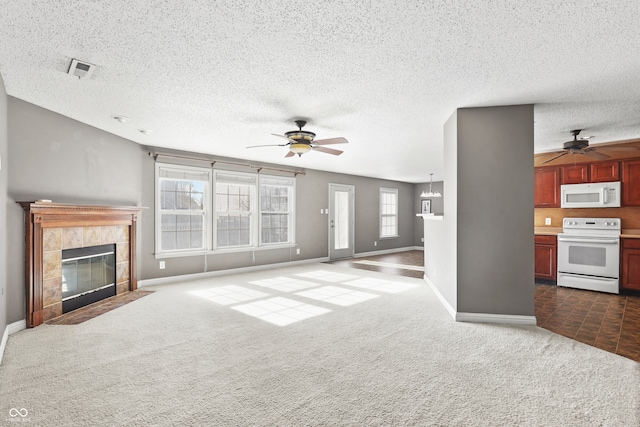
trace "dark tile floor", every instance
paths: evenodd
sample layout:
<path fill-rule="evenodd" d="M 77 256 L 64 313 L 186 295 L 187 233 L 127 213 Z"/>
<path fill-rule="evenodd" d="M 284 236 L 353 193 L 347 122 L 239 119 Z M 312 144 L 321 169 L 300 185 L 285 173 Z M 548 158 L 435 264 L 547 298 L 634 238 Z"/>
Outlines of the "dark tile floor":
<path fill-rule="evenodd" d="M 143 297 L 153 292 L 154 291 L 145 291 L 138 290 L 126 293 L 108 298 L 65 314 L 45 322 L 46 324 L 55 325 L 75 325 L 91 319 L 95 317 Z"/>
<path fill-rule="evenodd" d="M 553 332 L 612 353 L 640 362 L 640 296 L 632 295 L 617 295 L 545 285 L 536 285 L 534 307 L 538 326 Z M 333 264 L 412 277 L 423 278 L 423 272 L 402 268 L 401 265 L 424 266 L 423 251 L 408 251 L 398 253 L 330 262 Z M 358 261 L 375 261 L 370 264 L 363 264 Z M 396 264 L 395 267 L 388 264 Z"/>
<path fill-rule="evenodd" d="M 575 340 L 631 359 L 640 362 L 640 296 L 618 295 L 559 287 L 551 285 L 536 285 L 535 298 L 535 312 L 538 326 Z"/>

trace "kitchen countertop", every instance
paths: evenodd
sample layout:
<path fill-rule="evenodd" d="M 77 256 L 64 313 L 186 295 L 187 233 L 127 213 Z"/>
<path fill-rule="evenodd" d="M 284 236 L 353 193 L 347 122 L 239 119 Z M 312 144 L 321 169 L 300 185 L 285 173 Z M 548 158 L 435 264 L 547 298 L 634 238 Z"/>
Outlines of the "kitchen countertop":
<path fill-rule="evenodd" d="M 640 238 L 640 230 L 636 229 L 622 229 L 621 232 L 621 238 Z"/>
<path fill-rule="evenodd" d="M 534 234 L 537 235 L 550 235 L 555 236 L 563 231 L 562 227 L 534 227 Z"/>
<path fill-rule="evenodd" d="M 534 227 L 534 235 L 548 235 L 557 236 L 558 233 L 562 233 L 563 230 L 562 227 Z M 640 238 L 640 229 L 622 229 L 620 237 L 623 238 Z"/>

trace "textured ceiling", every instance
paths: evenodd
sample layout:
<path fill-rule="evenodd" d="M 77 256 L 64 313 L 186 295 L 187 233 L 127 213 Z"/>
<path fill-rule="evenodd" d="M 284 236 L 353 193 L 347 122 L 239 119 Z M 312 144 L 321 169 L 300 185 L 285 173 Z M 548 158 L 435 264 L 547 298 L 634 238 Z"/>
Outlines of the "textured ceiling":
<path fill-rule="evenodd" d="M 595 1 L 591 0 L 541 1 L 504 0 L 468 1 L 380 1 L 374 0 L 322 1 L 250 0 L 242 1 L 0 0 L 0 69 L 8 94 L 142 144 L 273 163 L 414 182 L 427 182 L 432 171 L 440 179 L 443 171 L 443 125 L 456 108 L 535 103 L 535 152 L 558 149 L 574 128 L 584 128 L 592 143 L 640 138 L 640 4 L 637 0 Z M 307 128 L 322 138 L 345 136 L 351 143 L 338 147 L 346 152 L 337 157 L 317 152 L 285 159 L 285 147 L 245 149 L 247 145 L 281 143 L 269 134 L 294 130 L 293 118 L 309 118 Z M 79 80 L 66 73 L 72 57 L 98 65 L 91 79 Z M 118 114 L 130 117 L 129 123 L 118 123 L 110 117 Z M 149 135 L 140 134 L 140 128 L 154 131 Z"/>

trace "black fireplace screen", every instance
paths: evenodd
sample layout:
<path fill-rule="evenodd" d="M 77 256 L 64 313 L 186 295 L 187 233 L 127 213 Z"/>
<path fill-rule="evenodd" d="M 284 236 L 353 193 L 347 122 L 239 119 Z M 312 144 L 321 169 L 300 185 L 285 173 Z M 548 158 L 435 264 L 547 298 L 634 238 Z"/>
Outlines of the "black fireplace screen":
<path fill-rule="evenodd" d="M 115 295 L 116 267 L 115 244 L 110 244 L 90 247 L 62 250 L 62 291 L 63 313 L 67 312 L 102 299 Z"/>

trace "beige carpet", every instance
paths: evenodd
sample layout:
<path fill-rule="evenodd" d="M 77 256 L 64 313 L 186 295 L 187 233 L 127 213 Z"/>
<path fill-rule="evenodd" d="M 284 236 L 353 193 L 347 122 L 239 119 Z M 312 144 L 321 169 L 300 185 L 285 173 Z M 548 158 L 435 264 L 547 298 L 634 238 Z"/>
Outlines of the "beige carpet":
<path fill-rule="evenodd" d="M 454 323 L 422 280 L 321 264 L 304 266 L 151 287 L 155 293 L 78 325 L 45 325 L 11 335 L 0 371 L 0 423 L 11 425 L 18 421 L 40 426 L 535 426 L 640 426 L 640 364 L 537 328 Z"/>

